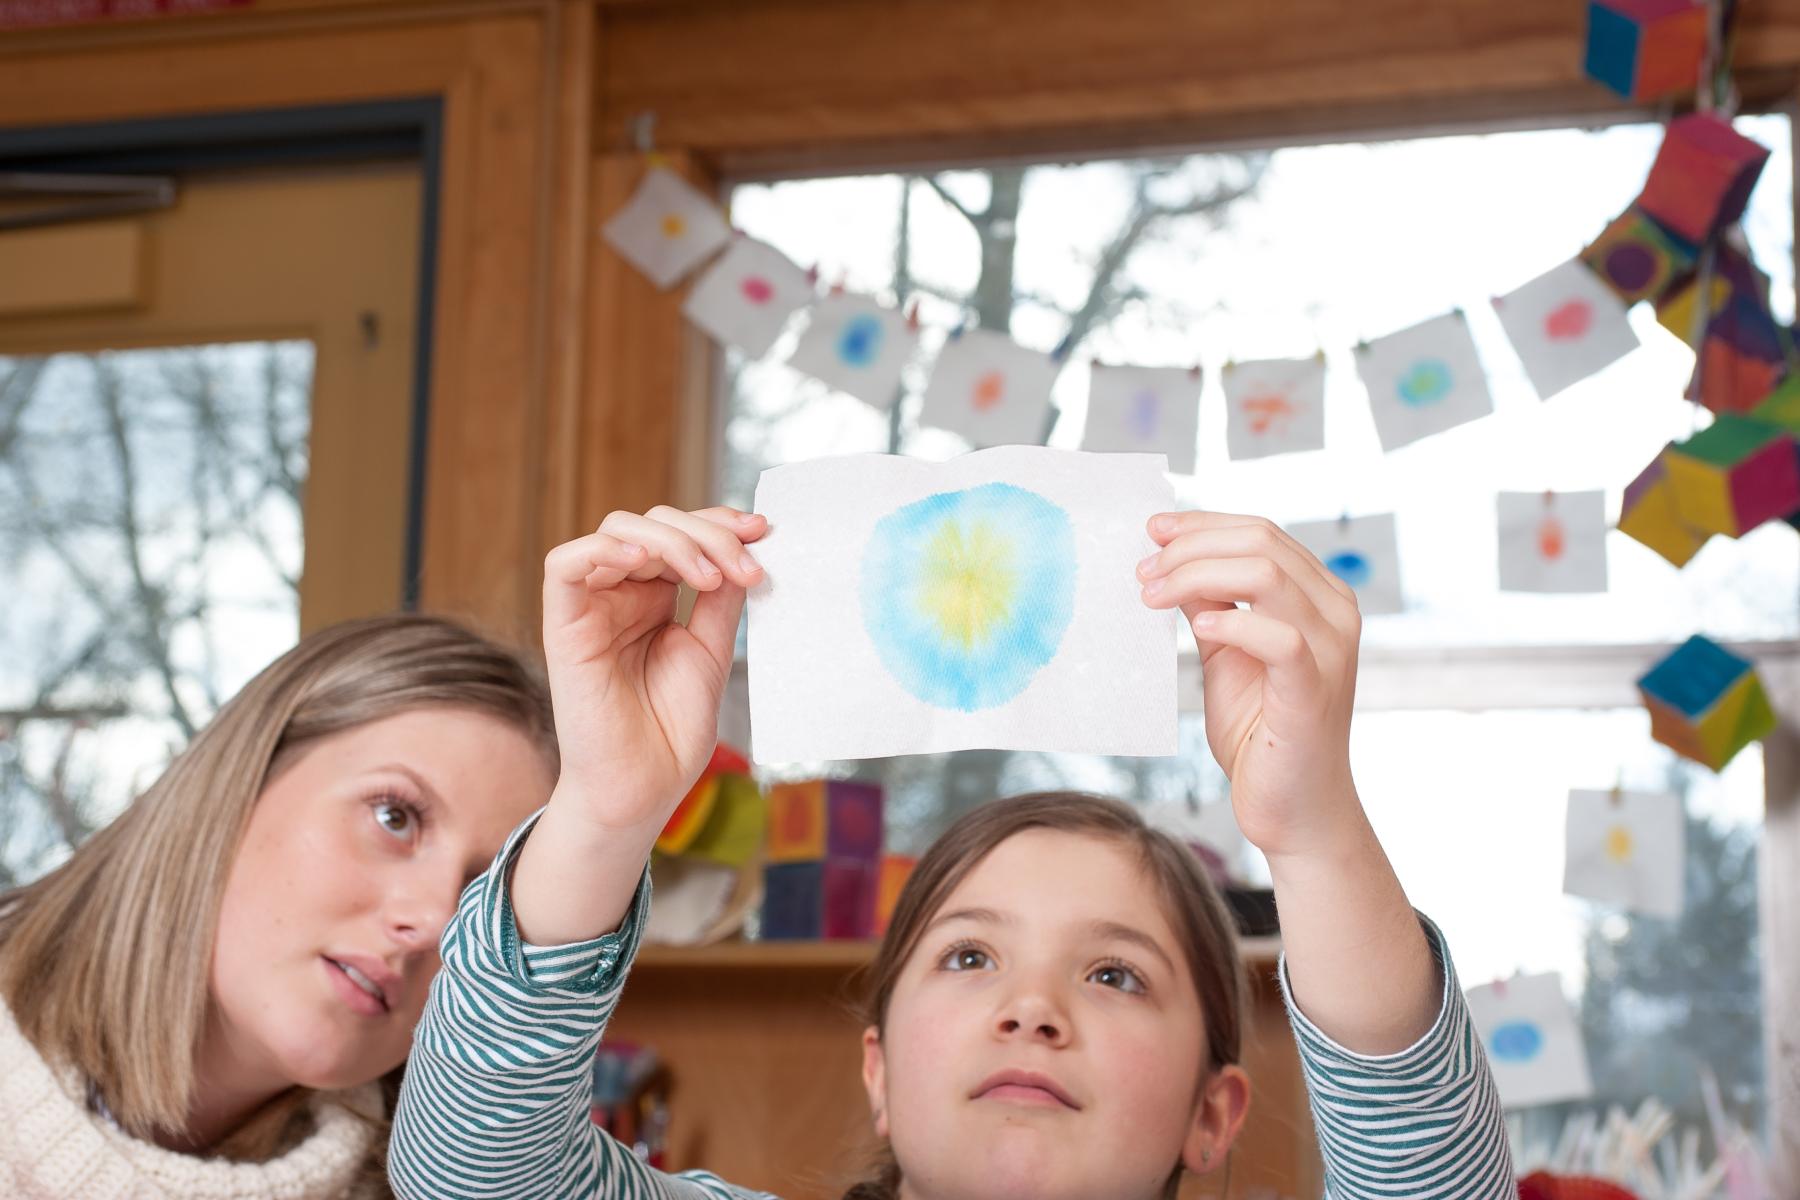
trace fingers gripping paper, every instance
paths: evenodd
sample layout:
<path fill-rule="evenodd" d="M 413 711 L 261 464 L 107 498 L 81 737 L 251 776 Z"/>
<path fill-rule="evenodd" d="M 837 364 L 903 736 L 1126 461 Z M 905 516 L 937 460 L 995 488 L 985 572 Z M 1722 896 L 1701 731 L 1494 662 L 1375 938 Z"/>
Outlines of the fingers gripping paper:
<path fill-rule="evenodd" d="M 981 748 L 1159 755 L 1176 752 L 1175 617 L 1142 604 L 1134 565 L 1155 548 L 1144 528 L 1149 517 L 1174 505 L 1161 455 L 1103 455 L 1007 445 L 940 463 L 877 454 L 823 459 L 766 470 L 759 481 L 754 508 L 769 520 L 769 533 L 753 548 L 767 576 L 750 594 L 749 665 L 753 753 L 758 762 L 857 758 Z"/>

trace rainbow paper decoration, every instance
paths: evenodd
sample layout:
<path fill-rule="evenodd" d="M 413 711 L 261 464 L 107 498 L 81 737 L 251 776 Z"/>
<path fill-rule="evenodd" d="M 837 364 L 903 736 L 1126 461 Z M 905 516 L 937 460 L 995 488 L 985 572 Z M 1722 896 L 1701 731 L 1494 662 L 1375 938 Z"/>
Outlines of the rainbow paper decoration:
<path fill-rule="evenodd" d="M 770 790 L 770 832 L 766 866 L 763 935 L 767 938 L 866 938 L 875 934 L 883 829 L 883 798 L 879 785 L 847 780 L 813 780 L 775 785 Z"/>
<path fill-rule="evenodd" d="M 1463 313 L 1459 310 L 1374 340 L 1356 348 L 1357 370 L 1367 389 L 1371 409 L 1383 451 L 1388 453 L 1422 439 L 1491 414 L 1493 406 L 1485 375 Z"/>
<path fill-rule="evenodd" d="M 1699 253 L 1694 245 L 1680 239 L 1635 205 L 1611 223 L 1579 256 L 1627 305 L 1661 295 L 1682 274 L 1692 269 Z"/>
<path fill-rule="evenodd" d="M 722 248 L 732 236 L 716 205 L 706 196 L 663 166 L 649 170 L 630 201 L 603 228 L 603 236 L 616 250 L 658 287 L 666 290 Z"/>
<path fill-rule="evenodd" d="M 1696 112 L 1671 121 L 1636 206 L 1681 238 L 1700 245 L 1743 215 L 1752 190 L 1771 151 L 1734 130 L 1729 119 L 1713 113 Z"/>
<path fill-rule="evenodd" d="M 1668 792 L 1647 793 L 1615 789 L 1611 791 L 1573 790 L 1569 794 L 1565 830 L 1564 893 L 1619 906 L 1626 910 L 1669 919 L 1679 916 L 1684 904 L 1685 858 L 1685 818 L 1680 797 Z"/>
<path fill-rule="evenodd" d="M 1674 491 L 1668 477 L 1665 448 L 1625 489 L 1622 512 L 1618 525 L 1619 530 L 1658 554 L 1677 568 L 1684 566 L 1708 540 L 1710 534 L 1693 528 L 1683 521 L 1676 506 Z"/>
<path fill-rule="evenodd" d="M 1227 405 L 1227 451 L 1232 461 L 1259 458 L 1278 454 L 1321 450 L 1325 444 L 1324 422 L 1325 362 L 1322 355 L 1303 359 L 1253 361 L 1227 364 L 1221 376 Z"/>
<path fill-rule="evenodd" d="M 1595 593 L 1607 590 L 1606 530 L 1604 492 L 1596 490 L 1570 493 L 1530 493 L 1500 492 L 1497 497 L 1500 590 L 1504 591 L 1550 593 Z"/>
<path fill-rule="evenodd" d="M 1707 6 L 1688 0 L 1595 0 L 1589 5 L 1585 68 L 1587 75 L 1630 100 L 1643 101 L 1695 87 L 1707 43 Z"/>
<path fill-rule="evenodd" d="M 1654 302 L 1658 323 L 1693 349 L 1705 338 L 1705 328 L 1697 325 L 1697 302 L 1700 293 L 1695 275 L 1691 274 L 1671 284 Z M 1710 284 L 1708 307 L 1708 325 L 1716 314 L 1722 311 L 1731 292 L 1731 284 L 1715 275 Z"/>
<path fill-rule="evenodd" d="M 811 317 L 788 362 L 794 368 L 885 413 L 898 397 L 902 373 L 918 346 L 917 328 L 899 311 L 883 306 L 869 297 L 840 293 L 827 296 L 813 307 Z"/>
<path fill-rule="evenodd" d="M 1664 457 L 1679 519 L 1696 530 L 1737 537 L 1772 518 L 1783 517 L 1800 508 L 1800 461 L 1794 436 L 1779 426 L 1744 415 L 1727 413 L 1692 438 L 1666 449 Z"/>
<path fill-rule="evenodd" d="M 1697 634 L 1655 665 L 1636 683 L 1651 717 L 1651 737 L 1682 755 L 1719 771 L 1745 746 L 1775 730 L 1778 721 L 1752 663 Z"/>
<path fill-rule="evenodd" d="M 1491 302 L 1539 397 L 1546 399 L 1589 377 L 1637 348 L 1639 344 L 1619 297 L 1579 259 L 1565 262 Z"/>
<path fill-rule="evenodd" d="M 781 252 L 764 243 L 747 237 L 736 237 L 725 252 L 701 275 L 683 305 L 684 316 L 716 340 L 733 347 L 757 359 L 768 353 L 794 313 L 810 304 L 814 297 L 813 280 Z"/>
<path fill-rule="evenodd" d="M 919 423 L 956 432 L 976 446 L 1042 442 L 1049 425 L 1051 389 L 1063 363 L 1048 353 L 1027 349 L 1000 332 L 977 329 L 951 335 L 935 363 L 921 403 Z"/>
<path fill-rule="evenodd" d="M 1494 1081 L 1503 1108 L 1513 1109 L 1591 1096 L 1592 1083 L 1578 1022 L 1556 973 L 1523 975 L 1467 989 L 1466 995 L 1470 1016 L 1490 1059 Z"/>
<path fill-rule="evenodd" d="M 1198 410 L 1202 383 L 1200 368 L 1116 366 L 1097 362 L 1091 365 L 1087 412 L 1081 447 L 1083 451 L 1157 453 L 1166 455 L 1171 473 L 1193 475 L 1197 451 Z"/>

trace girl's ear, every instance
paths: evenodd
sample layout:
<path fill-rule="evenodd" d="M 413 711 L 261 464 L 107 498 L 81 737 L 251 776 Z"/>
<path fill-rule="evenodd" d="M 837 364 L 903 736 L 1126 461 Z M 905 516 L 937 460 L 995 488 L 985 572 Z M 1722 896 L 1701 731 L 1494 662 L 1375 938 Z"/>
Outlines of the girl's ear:
<path fill-rule="evenodd" d="M 886 1107 L 885 1072 L 885 1059 L 879 1029 L 871 1025 L 862 1034 L 863 1056 L 862 1078 L 867 1095 L 876 1136 L 886 1139 L 889 1135 Z"/>
<path fill-rule="evenodd" d="M 1250 1083 L 1247 1072 L 1232 1063 L 1217 1070 L 1203 1088 L 1182 1153 L 1182 1163 L 1190 1172 L 1205 1175 L 1221 1167 L 1246 1118 L 1250 1099 Z"/>

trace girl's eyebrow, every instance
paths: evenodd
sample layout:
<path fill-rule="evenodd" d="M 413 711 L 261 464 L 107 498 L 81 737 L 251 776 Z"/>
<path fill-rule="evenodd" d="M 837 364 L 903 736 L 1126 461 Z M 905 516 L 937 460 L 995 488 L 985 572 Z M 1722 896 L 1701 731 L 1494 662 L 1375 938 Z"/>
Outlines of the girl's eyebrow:
<path fill-rule="evenodd" d="M 942 913 L 928 924 L 920 936 L 925 936 L 943 924 L 959 920 L 966 920 L 981 923 L 1005 925 L 1013 923 L 1014 919 L 1010 916 L 988 908 L 970 907 Z"/>
<path fill-rule="evenodd" d="M 1133 927 L 1112 921 L 1101 919 L 1090 922 L 1089 931 L 1099 939 L 1121 941 L 1140 948 L 1153 955 L 1173 974 L 1175 969 L 1169 956 L 1153 936 Z"/>

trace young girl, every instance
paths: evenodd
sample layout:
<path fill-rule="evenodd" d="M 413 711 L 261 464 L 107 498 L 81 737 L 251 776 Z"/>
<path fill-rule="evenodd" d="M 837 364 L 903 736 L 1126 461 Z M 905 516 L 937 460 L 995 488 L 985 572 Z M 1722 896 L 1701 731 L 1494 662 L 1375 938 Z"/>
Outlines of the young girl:
<path fill-rule="evenodd" d="M 1246 1114 L 1250 1082 L 1237 1062 L 1241 981 L 1234 938 L 1219 902 L 1187 854 L 1118 803 L 1054 795 L 999 802 L 963 818 L 920 861 L 876 960 L 863 1070 L 874 1127 L 892 1158 L 853 1198 L 1110 1197 L 1134 1200 L 1173 1195 L 1181 1172 L 1219 1170 Z M 649 1169 L 587 1122 L 588 1063 L 637 947 L 649 898 L 644 868 L 657 832 L 710 751 L 743 595 L 762 575 L 748 549 L 766 531 L 762 518 L 723 508 L 688 514 L 661 507 L 645 515 L 617 514 L 546 560 L 545 638 L 564 769 L 546 811 L 516 832 L 490 871 L 464 893 L 416 1040 L 396 1118 L 389 1169 L 400 1196 L 739 1197 L 752 1195 L 701 1172 L 669 1177 Z M 1348 768 L 1348 741 L 1360 622 L 1352 591 L 1274 525 L 1258 518 L 1195 511 L 1152 517 L 1148 532 L 1161 548 L 1138 566 L 1144 604 L 1182 610 L 1200 643 L 1208 743 L 1231 779 L 1231 799 L 1243 833 L 1267 855 L 1283 918 L 1282 982 L 1305 1067 L 1331 1196 L 1511 1200 L 1515 1187 L 1496 1093 L 1440 938 L 1410 907 L 1362 811 Z M 677 580 L 700 593 L 687 626 L 674 622 Z"/>
<path fill-rule="evenodd" d="M 437 942 L 462 892 L 518 823 L 549 795 L 558 767 L 546 689 L 512 652 L 441 619 L 398 615 L 337 625 L 311 635 L 253 679 L 123 814 L 42 879 L 0 900 L 0 1197 L 28 1200 L 338 1200 L 387 1195 L 383 1162 L 391 1104 L 437 959 Z"/>

